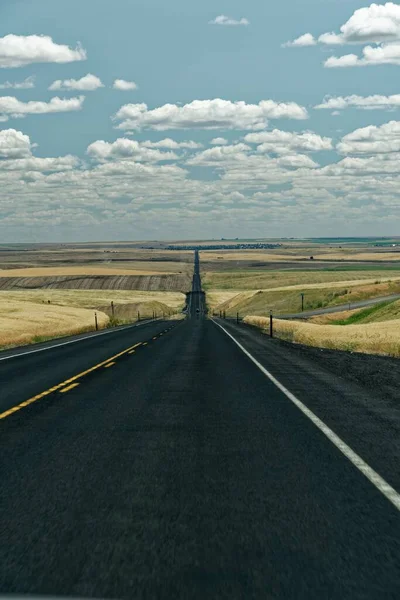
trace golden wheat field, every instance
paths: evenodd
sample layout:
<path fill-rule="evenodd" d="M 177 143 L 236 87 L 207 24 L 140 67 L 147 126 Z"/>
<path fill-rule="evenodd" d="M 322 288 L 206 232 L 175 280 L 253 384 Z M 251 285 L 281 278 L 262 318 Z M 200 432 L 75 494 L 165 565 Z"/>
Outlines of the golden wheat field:
<path fill-rule="evenodd" d="M 159 275 L 174 274 L 174 271 L 162 270 L 154 268 L 150 271 L 149 267 L 141 269 L 136 268 L 129 268 L 109 266 L 102 266 L 80 265 L 82 266 L 58 267 L 53 266 L 49 267 L 36 267 L 28 268 L 8 269 L 0 270 L 0 277 L 52 277 L 61 276 L 108 275 L 112 276 L 133 275 Z"/>
<path fill-rule="evenodd" d="M 167 305 L 173 309 L 179 309 L 183 307 L 185 303 L 185 295 L 178 292 L 151 292 L 115 290 L 71 290 L 50 289 L 46 290 L 0 291 L 0 300 L 3 302 L 8 302 L 12 305 L 15 302 L 28 302 L 38 304 L 46 303 L 50 300 L 51 304 L 80 308 L 94 308 L 108 304 L 110 305 L 112 301 L 116 304 L 129 304 L 153 302 L 159 302 Z"/>
<path fill-rule="evenodd" d="M 51 305 L 39 305 L 35 303 L 23 301 L 9 301 L 0 297 L 0 346 L 7 346 L 28 344 L 35 341 L 39 338 L 55 336 L 70 335 L 84 331 L 94 329 L 94 311 L 89 309 Z M 97 312 L 99 328 L 105 327 L 110 320 L 105 313 Z"/>
<path fill-rule="evenodd" d="M 321 325 L 312 323 L 274 319 L 274 329 L 276 337 L 300 344 L 331 349 L 342 350 L 400 357 L 400 320 L 395 320 L 377 323 L 372 323 L 356 325 L 349 325 L 341 327 L 334 325 Z M 243 320 L 249 324 L 256 326 L 264 330 L 269 330 L 269 318 L 248 316 Z"/>

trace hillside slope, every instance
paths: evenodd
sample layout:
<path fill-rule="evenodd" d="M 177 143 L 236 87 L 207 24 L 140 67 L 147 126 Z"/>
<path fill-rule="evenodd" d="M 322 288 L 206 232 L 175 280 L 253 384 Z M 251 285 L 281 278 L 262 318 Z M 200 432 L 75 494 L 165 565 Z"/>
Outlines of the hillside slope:
<path fill-rule="evenodd" d="M 94 276 L 59 276 L 37 277 L 0 277 L 0 290 L 43 289 L 64 289 L 87 290 L 95 289 L 102 290 L 130 290 L 153 291 L 177 291 L 186 292 L 191 290 L 191 280 L 190 276 L 183 274 L 169 274 L 163 275 L 104 276 L 102 275 Z"/>

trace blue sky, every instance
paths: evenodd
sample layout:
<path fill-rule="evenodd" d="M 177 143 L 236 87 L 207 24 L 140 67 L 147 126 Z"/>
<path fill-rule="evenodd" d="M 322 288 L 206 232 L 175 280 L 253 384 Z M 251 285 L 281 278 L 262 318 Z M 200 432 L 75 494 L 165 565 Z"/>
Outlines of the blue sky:
<path fill-rule="evenodd" d="M 0 10 L 0 86 L 0 153 L 0 234 L 2 242 L 31 241 L 287 236 L 393 235 L 399 232 L 400 98 L 396 83 L 400 64 L 400 6 L 394 3 L 377 5 L 353 0 L 213 1 L 190 3 L 186 1 L 134 0 L 2 0 Z M 55 81 L 79 80 L 91 73 L 102 85 L 96 90 L 79 89 L 79 83 L 61 83 L 61 89 L 48 90 Z M 137 88 L 125 91 L 112 88 L 116 78 L 136 83 Z M 28 89 L 13 85 L 35 78 Z"/>

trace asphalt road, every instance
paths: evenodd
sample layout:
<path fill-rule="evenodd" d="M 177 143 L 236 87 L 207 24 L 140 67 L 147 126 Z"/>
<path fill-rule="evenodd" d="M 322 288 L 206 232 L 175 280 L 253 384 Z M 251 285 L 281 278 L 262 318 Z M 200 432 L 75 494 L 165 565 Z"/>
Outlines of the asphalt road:
<path fill-rule="evenodd" d="M 4 593 L 37 594 L 123 599 L 333 599 L 398 598 L 400 593 L 400 488 L 400 417 L 397 403 L 392 404 L 344 376 L 332 376 L 325 366 L 288 350 L 249 328 L 206 319 L 199 271 L 195 269 L 192 295 L 188 299 L 192 319 L 158 322 L 104 336 L 0 361 L 2 452 L 0 466 L 0 591 Z"/>

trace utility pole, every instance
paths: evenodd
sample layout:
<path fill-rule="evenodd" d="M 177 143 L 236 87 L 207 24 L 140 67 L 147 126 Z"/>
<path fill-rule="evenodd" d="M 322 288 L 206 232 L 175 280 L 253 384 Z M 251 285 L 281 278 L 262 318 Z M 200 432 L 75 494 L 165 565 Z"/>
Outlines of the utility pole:
<path fill-rule="evenodd" d="M 115 315 L 114 302 L 112 301 L 111 302 L 111 306 L 112 316 L 114 319 Z"/>
<path fill-rule="evenodd" d="M 272 340 L 273 336 L 273 313 L 271 309 L 270 314 L 270 337 Z"/>
<path fill-rule="evenodd" d="M 303 313 L 304 311 L 304 298 L 305 294 L 303 293 L 301 293 L 302 306 L 301 310 L 302 310 Z"/>
<path fill-rule="evenodd" d="M 95 330 L 98 331 L 98 323 L 97 314 L 96 312 L 94 313 L 95 319 Z"/>

